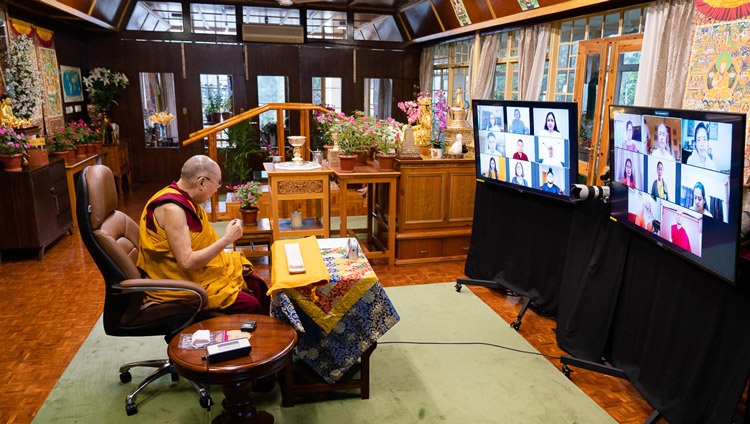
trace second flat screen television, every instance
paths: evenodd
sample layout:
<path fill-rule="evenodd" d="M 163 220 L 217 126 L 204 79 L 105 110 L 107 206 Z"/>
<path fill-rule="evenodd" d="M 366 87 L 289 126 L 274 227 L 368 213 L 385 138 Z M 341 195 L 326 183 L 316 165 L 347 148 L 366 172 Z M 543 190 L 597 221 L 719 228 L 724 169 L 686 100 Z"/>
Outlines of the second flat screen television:
<path fill-rule="evenodd" d="M 610 157 L 612 174 L 611 193 L 611 214 L 613 218 L 709 271 L 732 283 L 736 283 L 745 136 L 745 116 L 740 114 L 627 106 L 610 106 Z"/>
<path fill-rule="evenodd" d="M 487 183 L 500 185 L 534 193 L 559 200 L 570 201 L 569 187 L 577 180 L 577 159 L 574 154 L 578 139 L 577 103 L 567 102 L 512 101 L 500 100 L 472 100 L 472 106 L 477 179 Z"/>

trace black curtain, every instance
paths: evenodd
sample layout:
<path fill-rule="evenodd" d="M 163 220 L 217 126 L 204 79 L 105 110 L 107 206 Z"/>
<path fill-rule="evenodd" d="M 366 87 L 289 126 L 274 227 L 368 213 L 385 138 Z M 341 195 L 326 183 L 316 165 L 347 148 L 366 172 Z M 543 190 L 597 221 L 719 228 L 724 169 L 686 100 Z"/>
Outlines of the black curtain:
<path fill-rule="evenodd" d="M 671 423 L 729 423 L 750 375 L 750 272 L 750 266 L 741 261 L 740 280 L 735 287 L 609 218 L 609 205 L 599 202 L 572 205 L 479 182 L 476 189 L 474 225 L 465 271 L 470 278 L 495 281 L 531 299 L 557 316 L 557 341 L 560 347 L 575 357 L 592 361 L 604 358 L 623 371 L 647 401 Z"/>
<path fill-rule="evenodd" d="M 556 333 L 558 346 L 574 357 L 594 362 L 601 362 L 610 333 L 611 324 L 615 311 L 614 307 L 619 293 L 625 261 L 626 253 L 629 247 L 631 233 L 609 219 L 610 205 L 599 201 L 579 205 L 573 218 L 570 241 L 560 286 Z"/>
<path fill-rule="evenodd" d="M 576 205 L 554 199 L 491 184 L 478 182 L 476 186 L 473 229 L 470 247 L 464 273 L 470 278 L 497 282 L 505 287 L 531 299 L 534 304 L 546 313 L 555 315 L 557 307 L 557 292 L 568 246 L 572 213 Z"/>

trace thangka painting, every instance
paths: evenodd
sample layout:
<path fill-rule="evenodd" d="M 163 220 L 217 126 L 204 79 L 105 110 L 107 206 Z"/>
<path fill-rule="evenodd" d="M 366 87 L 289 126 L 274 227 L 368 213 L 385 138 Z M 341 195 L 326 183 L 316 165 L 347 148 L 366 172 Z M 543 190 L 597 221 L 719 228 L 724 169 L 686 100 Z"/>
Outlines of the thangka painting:
<path fill-rule="evenodd" d="M 750 109 L 750 21 L 740 20 L 726 23 L 697 26 L 694 34 L 683 107 L 688 109 L 749 113 Z M 750 147 L 746 141 L 744 164 L 745 168 L 744 177 L 746 181 L 750 175 Z M 746 133 L 746 140 L 750 139 L 750 119 Z"/>
<path fill-rule="evenodd" d="M 526 10 L 538 8 L 539 6 L 538 0 L 518 0 L 518 3 L 522 10 Z"/>
<path fill-rule="evenodd" d="M 54 49 L 37 46 L 37 50 L 39 57 L 39 68 L 41 72 L 45 97 L 44 105 L 45 115 L 45 123 L 48 128 L 63 116 L 61 87 L 60 86 L 59 69 Z"/>
<path fill-rule="evenodd" d="M 462 27 L 468 25 L 472 23 L 469 17 L 465 7 L 462 0 L 451 0 L 451 4 L 454 10 L 454 12 L 459 22 Z"/>

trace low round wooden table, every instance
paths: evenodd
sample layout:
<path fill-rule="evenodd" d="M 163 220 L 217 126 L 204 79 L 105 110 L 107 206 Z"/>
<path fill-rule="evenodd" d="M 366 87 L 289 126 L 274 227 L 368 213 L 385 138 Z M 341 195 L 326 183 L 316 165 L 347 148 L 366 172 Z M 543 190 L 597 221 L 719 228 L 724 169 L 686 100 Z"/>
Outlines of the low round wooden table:
<path fill-rule="evenodd" d="M 223 413 L 215 419 L 213 423 L 273 423 L 274 419 L 272 415 L 264 411 L 257 411 L 253 405 L 252 384 L 255 379 L 274 374 L 291 363 L 293 350 L 297 342 L 297 334 L 291 326 L 275 318 L 261 315 L 229 315 L 210 319 L 194 324 L 181 332 L 191 334 L 198 330 L 206 329 L 212 332 L 222 330 L 239 330 L 242 322 L 251 319 L 257 321 L 257 327 L 250 339 L 251 347 L 251 355 L 215 364 L 209 364 L 202 358 L 206 353 L 206 349 L 179 349 L 180 336 L 173 337 L 168 348 L 168 355 L 177 372 L 184 377 L 196 382 L 221 385 L 225 398 L 222 404 L 224 408 Z"/>

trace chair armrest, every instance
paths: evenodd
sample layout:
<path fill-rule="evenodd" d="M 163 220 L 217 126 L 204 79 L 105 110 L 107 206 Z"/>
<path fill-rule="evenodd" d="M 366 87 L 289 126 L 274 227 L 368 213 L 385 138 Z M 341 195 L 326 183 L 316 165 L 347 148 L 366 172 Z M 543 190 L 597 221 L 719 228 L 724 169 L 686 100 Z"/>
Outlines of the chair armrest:
<path fill-rule="evenodd" d="M 182 280 L 162 279 L 149 279 L 132 279 L 124 280 L 114 286 L 119 288 L 124 292 L 133 292 L 153 290 L 161 290 L 188 291 L 193 293 L 200 299 L 201 307 L 207 305 L 207 294 L 204 287 L 194 282 Z"/>
<path fill-rule="evenodd" d="M 112 286 L 119 289 L 124 293 L 131 292 L 141 292 L 151 290 L 161 290 L 184 291 L 193 293 L 199 299 L 199 305 L 191 316 L 184 324 L 167 336 L 167 340 L 187 327 L 194 321 L 201 311 L 208 304 L 208 297 L 205 288 L 198 284 L 193 282 L 184 280 L 158 279 L 139 278 L 137 279 L 128 279 L 121 282 Z"/>

